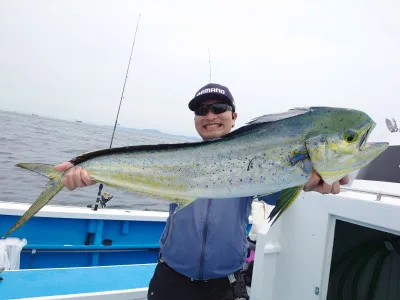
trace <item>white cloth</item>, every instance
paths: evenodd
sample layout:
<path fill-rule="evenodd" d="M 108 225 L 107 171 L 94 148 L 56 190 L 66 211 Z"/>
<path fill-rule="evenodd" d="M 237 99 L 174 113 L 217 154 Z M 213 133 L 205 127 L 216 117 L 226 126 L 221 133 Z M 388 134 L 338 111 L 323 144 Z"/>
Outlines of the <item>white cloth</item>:
<path fill-rule="evenodd" d="M 256 240 L 257 236 L 258 233 L 263 223 L 268 217 L 274 206 L 269 205 L 263 201 L 255 200 L 254 200 L 252 204 L 251 215 L 252 213 L 252 225 L 251 229 L 249 233 L 249 238 L 254 241 Z"/>
<path fill-rule="evenodd" d="M 27 244 L 27 240 L 25 238 L 21 239 L 13 237 L 8 238 L 0 240 L 0 268 L 5 268 L 5 270 L 18 270 L 20 267 L 20 254 L 23 247 Z"/>

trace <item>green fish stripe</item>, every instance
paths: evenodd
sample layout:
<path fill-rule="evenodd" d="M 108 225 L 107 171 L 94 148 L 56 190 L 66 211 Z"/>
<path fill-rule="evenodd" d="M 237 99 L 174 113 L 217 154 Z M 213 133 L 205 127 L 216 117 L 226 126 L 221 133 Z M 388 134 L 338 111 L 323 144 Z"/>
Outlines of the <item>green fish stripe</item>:
<path fill-rule="evenodd" d="M 285 210 L 286 211 L 287 209 L 294 201 L 298 196 L 302 190 L 304 186 L 299 186 L 297 187 L 289 188 L 282 191 L 281 194 L 278 199 L 274 208 L 271 212 L 268 218 L 269 218 L 270 222 L 273 218 L 274 220 L 272 223 L 273 225 Z M 275 219 L 274 218 L 276 215 Z"/>

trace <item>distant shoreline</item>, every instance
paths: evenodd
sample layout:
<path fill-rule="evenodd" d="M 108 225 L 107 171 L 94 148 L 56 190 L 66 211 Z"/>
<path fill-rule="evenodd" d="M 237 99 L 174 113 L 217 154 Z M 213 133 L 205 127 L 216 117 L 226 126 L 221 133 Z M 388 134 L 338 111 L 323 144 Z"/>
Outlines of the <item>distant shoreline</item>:
<path fill-rule="evenodd" d="M 142 129 L 126 127 L 122 126 L 118 124 L 117 126 L 117 130 L 134 131 L 148 134 L 156 136 L 159 136 L 190 141 L 201 141 L 200 137 L 180 135 L 176 134 L 165 133 L 155 129 Z M 58 121 L 66 122 L 76 124 L 80 124 L 84 123 L 90 125 L 96 126 L 109 127 L 113 128 L 115 126 L 113 125 L 102 124 L 87 122 L 82 122 L 84 121 L 77 122 L 77 120 L 70 120 L 66 119 L 54 118 L 46 116 L 39 115 L 35 113 L 26 113 L 22 112 L 10 111 L 0 109 L 0 112 L 17 114 L 37 118 L 41 118 Z"/>

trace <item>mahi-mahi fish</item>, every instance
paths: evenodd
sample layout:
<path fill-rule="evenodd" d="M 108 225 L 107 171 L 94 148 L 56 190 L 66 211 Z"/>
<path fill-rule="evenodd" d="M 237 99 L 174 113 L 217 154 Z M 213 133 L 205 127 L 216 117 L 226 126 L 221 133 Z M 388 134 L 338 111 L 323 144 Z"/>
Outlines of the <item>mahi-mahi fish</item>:
<path fill-rule="evenodd" d="M 362 168 L 375 158 L 388 147 L 388 143 L 370 143 L 366 142 L 376 123 L 364 112 L 352 109 L 327 107 L 294 108 L 284 113 L 264 115 L 251 121 L 244 126 L 220 138 L 208 141 L 185 143 L 131 146 L 107 149 L 86 153 L 69 161 L 75 166 L 79 166 L 87 171 L 92 180 L 105 185 L 144 195 L 168 200 L 179 204 L 177 211 L 199 198 L 221 198 L 265 195 L 281 191 L 275 207 L 268 218 L 274 222 L 295 200 L 311 176 L 313 170 L 319 174 L 326 183 L 331 184 L 353 171 Z M 7 236 L 24 224 L 55 196 L 64 186 L 64 176 L 67 171 L 59 172 L 51 164 L 21 163 L 16 166 L 27 169 L 45 176 L 50 179 L 45 189 L 38 198 L 9 231 L 3 237 Z"/>

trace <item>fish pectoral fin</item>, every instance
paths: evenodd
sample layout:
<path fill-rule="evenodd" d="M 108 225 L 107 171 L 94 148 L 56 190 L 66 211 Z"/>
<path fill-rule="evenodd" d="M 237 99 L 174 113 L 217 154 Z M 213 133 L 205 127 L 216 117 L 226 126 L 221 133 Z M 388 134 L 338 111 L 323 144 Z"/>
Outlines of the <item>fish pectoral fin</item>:
<path fill-rule="evenodd" d="M 56 172 L 56 174 L 50 173 L 47 174 L 54 178 L 49 182 L 47 184 L 45 189 L 38 198 L 29 208 L 18 220 L 12 227 L 3 237 L 4 238 L 20 227 L 40 210 L 44 206 L 64 187 L 64 181 L 63 172 Z M 33 171 L 35 171 L 30 168 L 26 168 Z M 54 166 L 53 169 L 54 171 Z M 40 169 L 35 169 L 38 170 Z M 43 167 L 45 169 L 47 169 Z"/>
<path fill-rule="evenodd" d="M 197 199 L 193 198 L 173 198 L 175 199 L 171 199 L 170 201 L 178 204 L 177 208 L 176 208 L 175 212 L 179 211 L 195 201 Z M 200 198 L 199 201 L 202 201 Z"/>
<path fill-rule="evenodd" d="M 253 201 L 255 199 L 257 199 L 270 195 L 275 193 L 276 192 L 272 192 L 270 193 L 266 193 L 257 195 L 253 197 Z"/>
<path fill-rule="evenodd" d="M 288 156 L 288 160 L 291 165 L 293 166 L 297 164 L 298 162 L 303 161 L 307 159 L 309 159 L 309 155 L 307 151 L 307 149 L 304 144 L 304 146 L 299 147 L 299 148 L 294 150 L 291 155 Z"/>
<path fill-rule="evenodd" d="M 294 201 L 298 196 L 303 189 L 303 186 L 296 186 L 298 187 L 294 187 L 282 190 L 280 195 L 273 210 L 271 212 L 269 216 L 269 220 L 270 222 L 273 218 L 274 219 L 272 223 L 271 226 L 275 223 L 278 218 L 283 214 Z M 276 217 L 274 220 L 275 215 Z"/>

